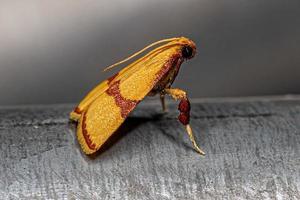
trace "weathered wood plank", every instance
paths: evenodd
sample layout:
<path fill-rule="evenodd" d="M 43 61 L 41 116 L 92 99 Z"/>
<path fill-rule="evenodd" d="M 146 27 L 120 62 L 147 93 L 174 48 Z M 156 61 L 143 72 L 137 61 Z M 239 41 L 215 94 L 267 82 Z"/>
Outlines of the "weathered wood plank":
<path fill-rule="evenodd" d="M 75 125 L 68 122 L 68 113 L 73 105 L 66 105 L 19 107 L 0 107 L 0 196 L 4 199 L 113 199 L 269 199 L 300 199 L 300 98 L 283 99 L 279 98 L 265 99 L 250 100 L 193 102 L 192 118 L 191 122 L 199 144 L 207 153 L 206 157 L 199 156 L 193 149 L 183 128 L 176 120 L 178 114 L 176 104 L 169 105 L 169 114 L 161 115 L 159 104 L 146 102 L 139 106 L 101 153 L 93 158 L 89 158 L 81 153 L 75 135 Z"/>

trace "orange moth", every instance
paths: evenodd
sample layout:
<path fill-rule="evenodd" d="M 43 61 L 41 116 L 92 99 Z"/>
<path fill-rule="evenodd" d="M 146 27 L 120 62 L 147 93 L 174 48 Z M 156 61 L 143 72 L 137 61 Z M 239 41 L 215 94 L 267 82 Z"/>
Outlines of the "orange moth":
<path fill-rule="evenodd" d="M 108 70 L 132 59 L 149 49 L 152 48 L 147 54 L 133 62 L 111 77 L 99 84 L 91 91 L 88 94 L 70 114 L 70 119 L 78 122 L 77 127 L 77 137 L 84 153 L 91 154 L 97 151 L 120 126 L 129 114 L 137 105 L 141 101 L 148 95 L 152 95 L 159 94 L 164 112 L 166 110 L 164 98 L 168 94 L 176 100 L 180 100 L 178 108 L 180 112 L 178 119 L 185 127 L 191 141 L 196 151 L 202 155 L 206 154 L 197 146 L 189 123 L 190 113 L 190 104 L 186 92 L 180 89 L 170 88 L 173 82 L 178 73 L 180 67 L 183 61 L 194 57 L 196 50 L 196 44 L 191 40 L 184 37 L 173 38 L 166 39 L 155 42 L 125 59 L 106 68 L 104 71 Z"/>

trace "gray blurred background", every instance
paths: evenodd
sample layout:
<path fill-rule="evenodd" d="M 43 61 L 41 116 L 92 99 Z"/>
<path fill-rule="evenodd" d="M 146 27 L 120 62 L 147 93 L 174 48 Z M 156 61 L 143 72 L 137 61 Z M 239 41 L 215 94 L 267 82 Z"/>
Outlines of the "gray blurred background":
<path fill-rule="evenodd" d="M 300 93 L 300 1 L 278 0 L 228 0 L 224 1 L 214 0 L 123 0 L 97 1 L 93 0 L 77 1 L 70 0 L 50 1 L 38 1 L 30 0 L 24 1 L 0 0 L 0 105 L 17 104 L 40 104 L 78 102 L 91 88 L 120 68 L 108 73 L 101 73 L 103 68 L 114 63 L 154 41 L 175 36 L 185 36 L 194 40 L 198 47 L 198 55 L 192 60 L 183 64 L 174 86 L 187 90 L 192 97 L 244 96 Z"/>

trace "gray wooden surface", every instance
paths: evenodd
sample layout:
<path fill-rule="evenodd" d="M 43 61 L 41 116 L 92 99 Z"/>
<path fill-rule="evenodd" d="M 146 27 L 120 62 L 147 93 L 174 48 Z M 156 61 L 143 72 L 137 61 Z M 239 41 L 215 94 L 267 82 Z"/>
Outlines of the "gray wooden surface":
<path fill-rule="evenodd" d="M 0 199 L 300 199 L 300 97 L 296 96 L 288 98 L 283 97 L 271 98 L 214 100 L 192 101 L 192 117 L 191 121 L 198 143 L 206 152 L 207 156 L 203 157 L 197 154 L 193 149 L 183 128 L 176 119 L 178 113 L 175 104 L 169 104 L 169 114 L 161 115 L 160 105 L 151 101 L 140 105 L 100 153 L 92 157 L 87 157 L 80 151 L 75 135 L 75 125 L 68 122 L 68 114 L 73 105 L 0 107 Z"/>

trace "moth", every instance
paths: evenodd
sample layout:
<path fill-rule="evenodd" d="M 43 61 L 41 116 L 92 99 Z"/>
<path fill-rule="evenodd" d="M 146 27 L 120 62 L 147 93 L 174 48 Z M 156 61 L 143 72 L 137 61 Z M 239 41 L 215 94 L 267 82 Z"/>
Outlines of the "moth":
<path fill-rule="evenodd" d="M 128 61 L 148 50 L 149 52 L 140 58 L 129 64 L 113 76 L 102 82 L 89 92 L 86 96 L 70 114 L 70 119 L 77 122 L 77 137 L 82 149 L 85 154 L 91 154 L 97 151 L 112 135 L 120 126 L 128 116 L 131 111 L 147 96 L 159 95 L 162 105 L 163 110 L 166 111 L 165 96 L 169 95 L 176 100 L 180 100 L 178 108 L 180 112 L 178 119 L 185 127 L 189 137 L 196 151 L 202 155 L 206 154 L 198 147 L 193 135 L 192 129 L 189 123 L 190 119 L 190 104 L 186 91 L 171 87 L 179 71 L 181 64 L 186 60 L 193 58 L 196 53 L 196 44 L 191 40 L 184 37 L 177 37 L 161 40 L 153 43 L 149 45 L 125 59 L 106 68 L 104 72 Z"/>

